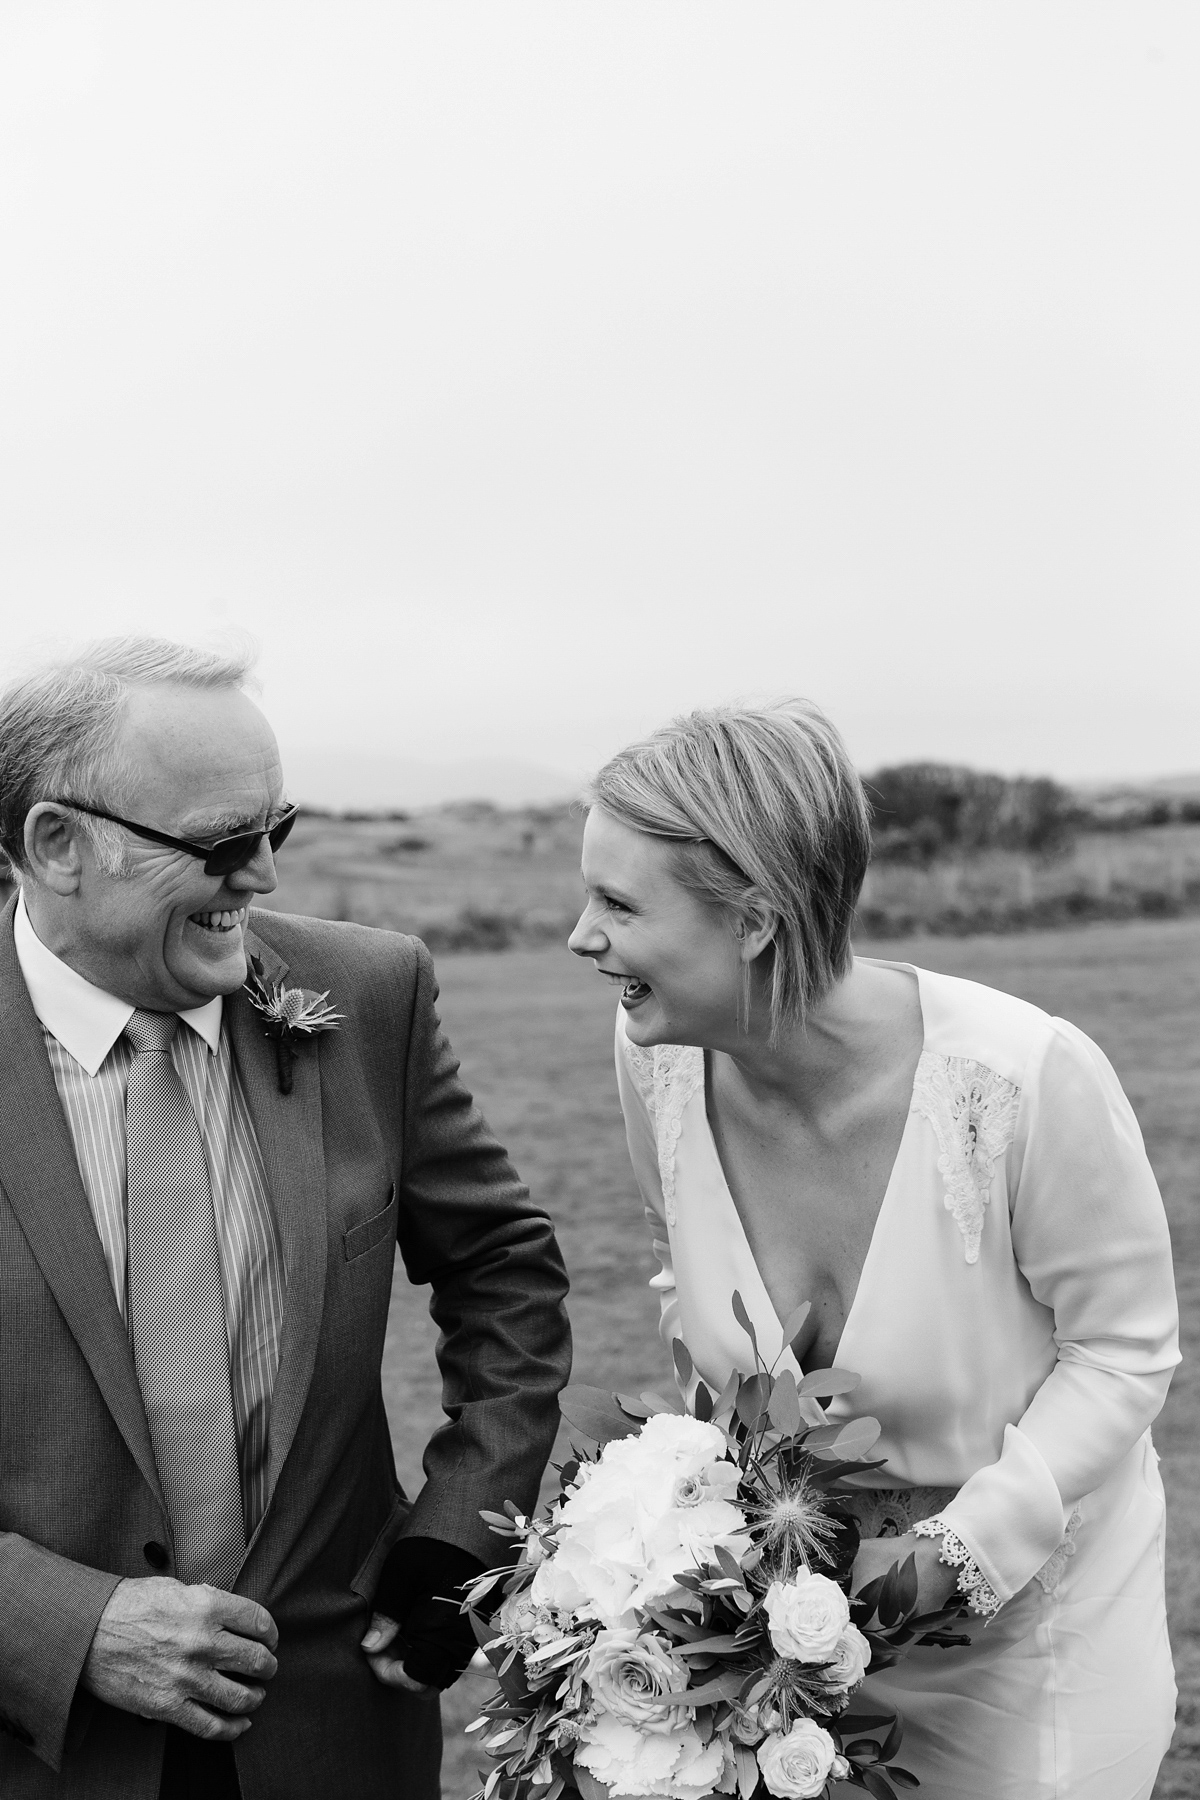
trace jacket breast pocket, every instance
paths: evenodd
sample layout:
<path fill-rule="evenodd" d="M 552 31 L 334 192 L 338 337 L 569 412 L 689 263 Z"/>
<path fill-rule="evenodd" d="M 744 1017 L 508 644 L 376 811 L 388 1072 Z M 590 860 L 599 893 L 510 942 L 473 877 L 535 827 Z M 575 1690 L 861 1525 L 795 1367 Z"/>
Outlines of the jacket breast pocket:
<path fill-rule="evenodd" d="M 354 1261 L 388 1239 L 396 1240 L 398 1209 L 395 1185 L 390 1190 L 387 1203 L 381 1211 L 345 1230 L 343 1234 L 344 1257 L 348 1261 Z"/>

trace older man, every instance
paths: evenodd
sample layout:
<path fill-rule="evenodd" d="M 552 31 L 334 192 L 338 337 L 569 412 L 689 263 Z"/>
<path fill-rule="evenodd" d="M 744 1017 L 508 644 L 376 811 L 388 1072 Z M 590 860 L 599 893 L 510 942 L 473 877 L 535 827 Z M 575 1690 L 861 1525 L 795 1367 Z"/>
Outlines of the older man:
<path fill-rule="evenodd" d="M 12 685 L 0 699 L 0 841 L 21 877 L 0 936 L 0 1794 L 105 1800 L 435 1797 L 441 1748 L 437 1696 L 471 1654 L 457 1611 L 444 1597 L 495 1557 L 480 1508 L 533 1503 L 569 1361 L 564 1272 L 553 1238 L 464 1089 L 437 1020 L 431 960 L 415 939 L 265 912 L 248 917 L 252 900 L 276 886 L 273 859 L 291 826 L 273 734 L 243 690 L 247 664 L 151 639 L 108 640 Z M 379 1372 L 397 1241 L 411 1280 L 432 1283 L 447 1422 L 425 1450 L 426 1483 L 412 1505 L 397 1487 Z M 326 996 L 326 1029 L 285 1036 L 261 1005 L 297 1006 L 296 991 Z M 258 1008 L 247 988 L 247 955 L 256 958 Z"/>

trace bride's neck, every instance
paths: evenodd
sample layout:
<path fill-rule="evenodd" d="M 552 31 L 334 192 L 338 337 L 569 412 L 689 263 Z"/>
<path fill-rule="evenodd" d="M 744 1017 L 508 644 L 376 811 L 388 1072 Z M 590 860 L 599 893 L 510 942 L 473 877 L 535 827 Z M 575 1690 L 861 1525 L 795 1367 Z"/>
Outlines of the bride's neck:
<path fill-rule="evenodd" d="M 920 1004 L 912 977 L 905 971 L 854 961 L 848 974 L 807 1014 L 804 1023 L 792 1026 L 772 1045 L 765 999 L 752 1007 L 749 1029 L 719 1050 L 750 1094 L 765 1101 L 785 1099 L 794 1103 L 860 1081 L 876 1063 L 894 1058 L 898 1047 L 920 1038 Z"/>

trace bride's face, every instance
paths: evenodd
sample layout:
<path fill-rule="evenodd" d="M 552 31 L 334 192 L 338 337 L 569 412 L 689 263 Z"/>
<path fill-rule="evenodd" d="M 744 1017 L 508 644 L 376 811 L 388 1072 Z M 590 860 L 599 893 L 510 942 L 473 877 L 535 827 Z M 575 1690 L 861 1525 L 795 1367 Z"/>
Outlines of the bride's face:
<path fill-rule="evenodd" d="M 631 828 L 597 806 L 589 812 L 584 834 L 582 872 L 589 900 L 568 942 L 573 953 L 594 960 L 599 971 L 620 987 L 628 1037 L 640 1046 L 667 1043 L 720 1045 L 736 1034 L 742 979 L 738 944 L 725 916 L 695 896 L 674 876 L 671 846 L 664 841 Z"/>

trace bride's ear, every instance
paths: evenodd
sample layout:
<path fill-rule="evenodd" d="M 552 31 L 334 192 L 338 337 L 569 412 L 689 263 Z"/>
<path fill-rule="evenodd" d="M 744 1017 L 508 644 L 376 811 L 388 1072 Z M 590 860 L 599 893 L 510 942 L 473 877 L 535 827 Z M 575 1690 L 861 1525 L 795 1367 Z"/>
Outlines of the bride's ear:
<path fill-rule="evenodd" d="M 739 957 L 743 964 L 749 966 L 772 944 L 778 927 L 778 918 L 775 912 L 764 904 L 759 904 L 750 899 L 734 922 L 734 934 L 738 943 Z"/>

